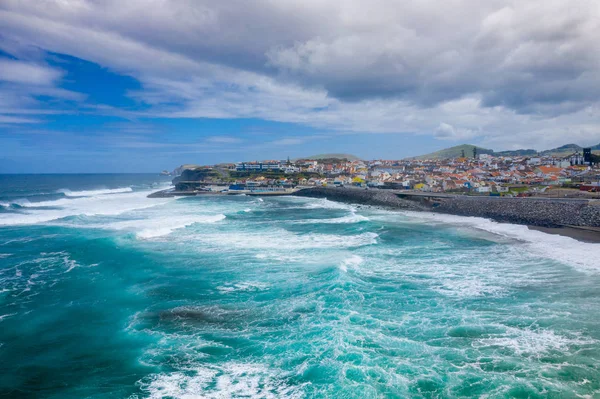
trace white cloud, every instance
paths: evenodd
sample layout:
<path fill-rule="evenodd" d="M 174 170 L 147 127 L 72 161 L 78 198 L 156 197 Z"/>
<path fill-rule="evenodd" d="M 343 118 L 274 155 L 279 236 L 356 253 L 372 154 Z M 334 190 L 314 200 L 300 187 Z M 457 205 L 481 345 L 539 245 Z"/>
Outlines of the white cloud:
<path fill-rule="evenodd" d="M 55 69 L 31 63 L 7 59 L 0 59 L 0 81 L 21 84 L 48 86 L 52 85 L 62 76 L 61 72 Z"/>
<path fill-rule="evenodd" d="M 4 34 L 15 43 L 82 58 L 138 79 L 143 87 L 129 95 L 151 107 L 145 115 L 179 118 L 260 118 L 349 132 L 419 133 L 449 140 L 477 140 L 500 149 L 519 145 L 541 148 L 578 140 L 583 144 L 600 141 L 600 74 L 600 46 L 597 37 L 600 30 L 600 8 L 595 0 L 534 0 L 525 2 L 514 0 L 457 0 L 449 2 L 340 1 L 260 0 L 250 6 L 244 1 L 112 1 L 98 2 L 83 0 L 41 2 L 6 0 L 0 6 L 0 21 Z M 52 95 L 69 96 L 54 86 L 61 73 L 36 67 L 32 74 L 12 70 L 8 75 L 13 83 L 29 79 L 53 89 Z"/>
<path fill-rule="evenodd" d="M 29 118 L 25 118 L 16 116 L 4 115 L 0 114 L 0 124 L 21 124 L 38 123 L 39 121 L 35 119 Z"/>
<path fill-rule="evenodd" d="M 41 116 L 61 112 L 44 109 L 42 104 L 35 98 L 39 96 L 46 96 L 58 101 L 79 101 L 85 98 L 82 94 L 63 89 L 58 86 L 64 74 L 61 70 L 37 63 L 4 58 L 0 58 L 0 124 L 22 124 L 41 123 L 42 119 L 30 117 L 34 115 Z M 31 115 L 26 118 L 22 115 Z"/>
<path fill-rule="evenodd" d="M 235 144 L 240 143 L 243 141 L 241 139 L 233 137 L 225 136 L 213 136 L 205 138 L 207 139 L 205 140 L 210 143 L 223 144 Z"/>
<path fill-rule="evenodd" d="M 457 131 L 452 125 L 445 123 L 441 123 L 438 127 L 435 132 L 435 137 L 441 139 L 454 140 L 473 137 L 474 135 L 472 131 L 463 129 L 463 131 Z"/>
<path fill-rule="evenodd" d="M 293 136 L 271 141 L 266 143 L 266 145 L 281 146 L 289 146 L 300 145 L 308 142 L 312 142 L 328 138 L 328 136 L 322 135 L 308 135 L 306 136 Z"/>

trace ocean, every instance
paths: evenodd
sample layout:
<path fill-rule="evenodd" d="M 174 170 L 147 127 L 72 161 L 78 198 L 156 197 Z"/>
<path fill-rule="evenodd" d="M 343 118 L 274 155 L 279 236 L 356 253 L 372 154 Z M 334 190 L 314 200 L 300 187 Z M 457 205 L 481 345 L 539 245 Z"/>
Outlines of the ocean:
<path fill-rule="evenodd" d="M 323 199 L 288 197 L 211 196 L 148 199 L 146 194 L 170 186 L 168 178 L 151 175 L 0 175 L 0 397 L 15 398 L 488 398 L 600 398 L 600 246 L 483 219 L 385 210 L 342 204 Z"/>

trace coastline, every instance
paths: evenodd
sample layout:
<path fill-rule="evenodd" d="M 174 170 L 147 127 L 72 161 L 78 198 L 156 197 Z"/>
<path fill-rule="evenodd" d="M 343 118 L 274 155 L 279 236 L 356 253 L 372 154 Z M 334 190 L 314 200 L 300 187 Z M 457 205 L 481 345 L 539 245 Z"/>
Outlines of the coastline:
<path fill-rule="evenodd" d="M 342 187 L 312 187 L 298 190 L 291 195 L 303 197 L 322 198 L 344 203 L 381 207 L 390 210 L 422 211 L 468 217 L 479 217 L 492 220 L 496 222 L 527 226 L 531 230 L 568 237 L 582 242 L 593 243 L 600 243 L 600 204 L 590 205 L 587 202 L 524 198 L 462 197 L 448 197 L 438 201 L 429 201 L 426 196 L 409 198 L 402 197 L 390 190 L 348 188 Z M 162 198 L 178 196 L 214 195 L 221 193 L 162 190 L 149 195 L 148 198 Z"/>
<path fill-rule="evenodd" d="M 569 202 L 513 198 L 463 197 L 447 198 L 440 202 L 432 202 L 422 199 L 410 199 L 400 198 L 392 192 L 383 190 L 367 190 L 339 188 L 316 187 L 298 191 L 296 195 L 305 197 L 326 198 L 334 201 L 364 205 L 380 206 L 389 209 L 419 211 L 423 211 L 469 217 L 480 217 L 503 223 L 525 225 L 531 230 L 536 230 L 541 232 L 569 237 L 579 241 L 591 243 L 600 243 L 600 205 L 589 205 L 582 202 Z"/>
<path fill-rule="evenodd" d="M 528 225 L 529 230 L 539 231 L 547 234 L 558 235 L 571 238 L 576 240 L 587 243 L 600 243 L 600 230 L 589 230 L 581 228 L 569 227 L 553 227 L 555 228 Z"/>

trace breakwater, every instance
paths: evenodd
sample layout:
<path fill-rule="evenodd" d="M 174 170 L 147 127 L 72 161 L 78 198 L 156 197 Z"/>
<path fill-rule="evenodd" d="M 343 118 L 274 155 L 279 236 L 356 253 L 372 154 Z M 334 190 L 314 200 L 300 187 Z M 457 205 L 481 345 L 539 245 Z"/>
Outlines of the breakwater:
<path fill-rule="evenodd" d="M 521 198 L 472 197 L 464 196 L 450 197 L 434 203 L 429 202 L 421 198 L 411 199 L 399 198 L 393 191 L 379 190 L 365 190 L 350 188 L 338 188 L 316 187 L 301 190 L 295 195 L 328 199 L 341 202 L 380 206 L 407 210 L 428 211 L 463 216 L 470 216 L 487 218 L 500 222 L 546 227 L 576 226 L 581 227 L 600 227 L 600 205 L 592 205 L 584 201 L 566 201 L 542 199 Z"/>
<path fill-rule="evenodd" d="M 326 198 L 330 200 L 346 203 L 351 203 L 365 205 L 379 206 L 399 209 L 421 211 L 430 209 L 430 207 L 419 202 L 409 200 L 400 198 L 393 192 L 388 190 L 349 188 L 338 187 L 334 188 L 322 187 L 311 187 L 299 191 L 294 194 L 300 196 L 318 198 Z"/>
<path fill-rule="evenodd" d="M 463 216 L 474 216 L 488 218 L 501 222 L 547 227 L 577 226 L 582 227 L 600 227 L 600 206 L 591 205 L 583 201 L 567 201 L 526 198 L 463 197 L 462 197 L 457 197 L 442 201 L 433 211 Z"/>

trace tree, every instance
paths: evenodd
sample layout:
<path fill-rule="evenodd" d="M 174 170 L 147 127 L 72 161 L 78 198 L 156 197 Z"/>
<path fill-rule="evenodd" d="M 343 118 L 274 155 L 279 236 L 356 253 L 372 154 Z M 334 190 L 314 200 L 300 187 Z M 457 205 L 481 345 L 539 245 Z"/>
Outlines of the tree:
<path fill-rule="evenodd" d="M 461 151 L 461 158 L 465 158 L 465 152 L 463 148 Z"/>
<path fill-rule="evenodd" d="M 477 156 L 477 149 L 474 145 L 473 150 L 473 158 L 475 158 L 476 160 Z"/>

